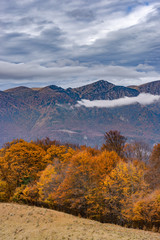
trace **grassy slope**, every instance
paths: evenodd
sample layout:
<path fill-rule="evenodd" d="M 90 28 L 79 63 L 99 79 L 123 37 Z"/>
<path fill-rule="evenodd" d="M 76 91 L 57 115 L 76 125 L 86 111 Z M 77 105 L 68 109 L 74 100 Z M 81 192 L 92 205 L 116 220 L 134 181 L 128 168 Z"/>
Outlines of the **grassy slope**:
<path fill-rule="evenodd" d="M 156 240 L 160 239 L 160 234 L 156 233 L 139 230 L 131 229 L 124 228 L 116 225 L 99 223 L 95 221 L 80 218 L 67 214 L 47 209 L 22 205 L 6 203 L 0 203 L 0 239 L 5 240 L 14 240 L 12 239 L 23 240 L 61 240 L 65 239 L 70 240 L 131 240 Z"/>

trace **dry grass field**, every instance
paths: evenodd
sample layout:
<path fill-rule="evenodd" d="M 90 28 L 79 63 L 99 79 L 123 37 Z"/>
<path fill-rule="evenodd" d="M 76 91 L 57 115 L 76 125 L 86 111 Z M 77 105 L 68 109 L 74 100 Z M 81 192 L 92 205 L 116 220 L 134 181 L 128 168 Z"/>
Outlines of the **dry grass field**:
<path fill-rule="evenodd" d="M 160 240 L 160 234 L 151 232 L 133 229 L 124 228 L 116 225 L 110 224 L 104 224 L 94 221 L 77 217 L 67 214 L 48 209 L 23 205 L 14 204 L 8 203 L 0 203 L 0 240 L 15 240 L 13 239 L 22 240 L 75 240 Z"/>

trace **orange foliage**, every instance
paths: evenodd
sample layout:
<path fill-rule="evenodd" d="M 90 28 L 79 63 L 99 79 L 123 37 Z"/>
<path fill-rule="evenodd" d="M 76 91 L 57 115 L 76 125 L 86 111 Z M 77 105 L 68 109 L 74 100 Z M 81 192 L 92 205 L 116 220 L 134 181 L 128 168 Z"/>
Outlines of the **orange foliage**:
<path fill-rule="evenodd" d="M 125 220 L 126 214 L 126 208 L 127 210 L 127 215 L 128 213 L 128 206 L 127 206 L 130 202 L 133 195 L 137 195 L 138 193 L 142 191 L 146 191 L 147 187 L 143 179 L 144 172 L 145 168 L 145 165 L 139 164 L 127 163 L 123 162 L 119 162 L 115 168 L 107 175 L 104 182 L 104 186 L 103 188 L 106 205 L 107 205 L 109 218 L 113 218 L 112 222 L 116 220 L 117 221 L 122 224 Z"/>
<path fill-rule="evenodd" d="M 148 168 L 141 160 L 145 157 L 147 152 L 143 152 L 145 145 L 133 144 L 125 148 L 126 159 L 121 159 L 119 155 L 124 156 L 123 148 L 124 141 L 121 142 L 121 153 L 117 153 L 111 149 L 102 151 L 94 148 L 84 146 L 74 149 L 69 145 L 59 145 L 49 140 L 33 142 L 28 143 L 21 139 L 4 145 L 0 152 L 0 201 L 10 200 L 32 204 L 39 204 L 51 207 L 104 222 L 109 222 L 121 224 L 127 224 L 130 226 L 137 226 L 141 228 L 145 226 L 150 229 L 154 225 L 157 230 L 160 223 L 160 190 L 154 190 L 159 188 L 159 168 L 160 144 L 156 145 L 153 150 L 150 160 L 150 164 Z M 118 144 L 118 138 L 113 142 Z M 145 181 L 146 178 L 151 183 L 149 184 Z"/>
<path fill-rule="evenodd" d="M 91 212 L 93 213 L 92 216 L 94 219 L 95 215 L 95 211 L 97 211 L 96 216 L 101 216 L 102 207 L 101 205 L 101 200 L 97 200 L 102 198 L 102 194 L 100 189 L 100 184 L 108 172 L 109 172 L 115 167 L 117 163 L 120 159 L 115 152 L 106 152 L 108 151 L 101 152 L 97 151 L 97 152 L 92 151 L 86 148 L 85 147 L 83 151 L 79 151 L 75 154 L 73 156 L 70 161 L 66 175 L 64 179 L 55 192 L 52 193 L 49 198 L 54 204 L 63 206 L 64 208 L 73 210 L 80 213 L 82 215 L 86 215 L 91 217 Z M 94 213 L 92 212 L 94 208 Z"/>
<path fill-rule="evenodd" d="M 155 191 L 149 194 L 144 198 L 140 199 L 134 204 L 132 212 L 132 219 L 130 219 L 138 225 L 146 225 L 146 226 L 151 228 L 153 225 L 158 228 L 160 225 L 160 190 L 155 190 Z"/>
<path fill-rule="evenodd" d="M 159 188 L 160 186 L 160 144 L 158 144 L 154 146 L 149 162 L 149 169 L 147 173 L 146 174 L 146 178 L 152 189 Z"/>
<path fill-rule="evenodd" d="M 3 156 L 1 153 L 0 162 L 0 175 L 3 180 L 6 181 L 10 194 L 14 191 L 16 187 L 29 182 L 35 179 L 36 179 L 38 171 L 42 170 L 46 166 L 46 162 L 42 160 L 46 152 L 44 150 L 32 143 L 28 143 L 24 141 L 11 145 L 9 149 L 3 150 Z"/>

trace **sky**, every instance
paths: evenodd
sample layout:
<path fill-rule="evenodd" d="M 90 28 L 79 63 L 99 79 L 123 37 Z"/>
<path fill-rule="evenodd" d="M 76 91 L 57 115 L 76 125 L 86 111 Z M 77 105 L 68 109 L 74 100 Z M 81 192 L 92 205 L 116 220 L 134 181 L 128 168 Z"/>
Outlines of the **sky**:
<path fill-rule="evenodd" d="M 146 1 L 140 0 L 125 0 L 121 1 L 117 0 L 15 0 L 1 0 L 0 11 L 0 90 L 18 86 L 41 87 L 48 85 L 57 85 L 65 88 L 70 87 L 76 87 L 91 83 L 102 79 L 118 85 L 128 86 L 129 85 L 138 85 L 160 79 L 160 4 L 159 0 L 150 0 Z"/>

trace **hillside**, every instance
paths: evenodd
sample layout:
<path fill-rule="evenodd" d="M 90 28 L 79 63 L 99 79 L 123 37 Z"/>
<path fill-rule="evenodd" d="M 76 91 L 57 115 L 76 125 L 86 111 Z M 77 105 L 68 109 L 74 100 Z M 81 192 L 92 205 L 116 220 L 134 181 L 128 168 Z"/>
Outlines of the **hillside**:
<path fill-rule="evenodd" d="M 131 229 L 124 228 L 116 225 L 110 224 L 104 224 L 94 221 L 77 217 L 71 215 L 56 211 L 42 208 L 6 203 L 0 203 L 0 211 L 1 215 L 0 222 L 0 239 L 7 240 L 15 239 L 18 240 L 22 239 L 35 240 L 66 240 L 79 240 L 77 239 L 86 240 L 150 240 L 157 240 L 160 238 L 160 234 L 141 230 Z"/>
<path fill-rule="evenodd" d="M 53 85 L 42 88 L 33 89 L 25 87 L 19 87 L 0 92 L 0 129 L 1 133 L 0 142 L 1 147 L 5 142 L 10 141 L 14 138 L 22 138 L 28 141 L 46 137 L 59 140 L 63 142 L 69 142 L 83 145 L 84 144 L 92 146 L 96 145 L 101 146 L 104 139 L 104 133 L 111 129 L 120 131 L 130 140 L 136 139 L 139 140 L 144 140 L 149 143 L 153 144 L 160 141 L 160 103 L 158 102 L 148 105 L 144 105 L 137 103 L 120 107 L 106 108 L 97 108 L 99 107 L 88 108 L 84 106 L 76 106 L 77 102 L 83 99 L 94 100 L 114 100 L 125 97 L 135 97 L 142 93 L 147 93 L 160 95 L 160 81 L 149 83 L 139 86 L 131 86 L 127 87 L 121 86 L 117 86 L 101 79 L 100 81 L 77 88 L 71 88 L 65 89 Z"/>

